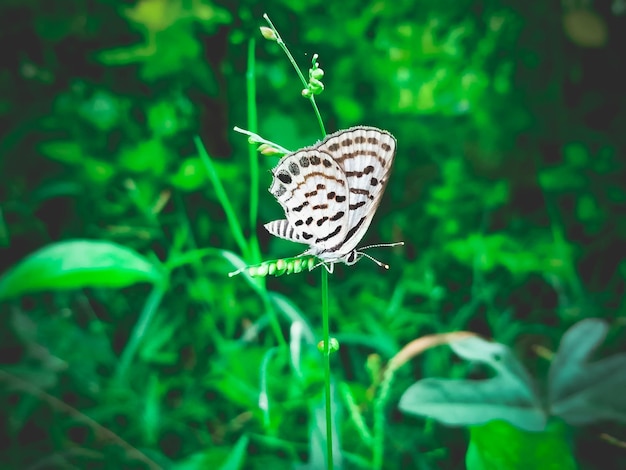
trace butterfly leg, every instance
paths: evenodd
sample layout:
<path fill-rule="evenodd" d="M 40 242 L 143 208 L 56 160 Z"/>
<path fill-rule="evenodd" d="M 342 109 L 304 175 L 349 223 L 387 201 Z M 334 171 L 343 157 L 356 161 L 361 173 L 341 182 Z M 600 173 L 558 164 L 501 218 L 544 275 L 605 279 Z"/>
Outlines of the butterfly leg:
<path fill-rule="evenodd" d="M 334 264 L 336 263 L 327 263 L 324 261 L 320 261 L 320 262 L 314 265 L 310 270 L 312 270 L 320 266 L 323 266 L 328 272 L 328 273 L 332 274 L 334 270 Z"/>

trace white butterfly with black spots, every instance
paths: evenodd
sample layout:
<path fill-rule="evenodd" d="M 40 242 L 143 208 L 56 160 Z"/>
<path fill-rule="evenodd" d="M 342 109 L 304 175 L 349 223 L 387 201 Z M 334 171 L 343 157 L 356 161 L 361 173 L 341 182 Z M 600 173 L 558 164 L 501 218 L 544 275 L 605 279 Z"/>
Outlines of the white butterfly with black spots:
<path fill-rule="evenodd" d="M 379 205 L 389 178 L 396 151 L 396 140 L 389 132 L 372 127 L 358 126 L 329 135 L 322 141 L 314 145 L 284 156 L 273 170 L 273 182 L 269 190 L 283 207 L 286 219 L 278 220 L 265 224 L 265 228 L 273 235 L 296 242 L 308 244 L 310 248 L 302 255 L 314 255 L 332 268 L 335 262 L 343 262 L 349 265 L 355 264 L 363 254 L 356 249 L 367 230 Z"/>

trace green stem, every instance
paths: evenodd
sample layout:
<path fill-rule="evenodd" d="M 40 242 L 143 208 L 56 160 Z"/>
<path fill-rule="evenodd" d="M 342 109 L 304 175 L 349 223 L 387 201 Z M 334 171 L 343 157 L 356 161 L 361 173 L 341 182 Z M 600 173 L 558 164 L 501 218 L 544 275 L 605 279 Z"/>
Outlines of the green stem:
<path fill-rule="evenodd" d="M 324 358 L 325 380 L 325 400 L 326 422 L 327 465 L 327 469 L 330 470 L 333 468 L 333 451 L 332 446 L 333 442 L 332 427 L 331 373 L 330 364 L 330 343 L 329 310 L 328 287 L 328 272 L 326 268 L 322 266 L 321 273 L 322 317 L 323 325 Z"/>
<path fill-rule="evenodd" d="M 324 266 L 321 276 L 321 285 L 323 330 L 325 382 L 326 439 L 327 447 L 327 470 L 333 470 L 333 454 L 332 447 L 333 443 L 332 422 L 332 415 L 330 351 L 329 313 L 328 290 L 328 273 Z M 277 43 L 285 53 L 301 81 L 304 88 L 308 88 L 308 83 L 299 68 L 296 62 L 279 33 L 269 18 L 267 14 L 262 15 L 274 33 L 276 38 Z M 326 136 L 325 128 L 313 94 L 309 98 L 317 119 L 323 137 Z"/>
<path fill-rule="evenodd" d="M 154 286 L 145 304 L 137 322 L 129 338 L 129 340 L 122 354 L 116 370 L 115 381 L 118 386 L 122 386 L 129 368 L 137 352 L 139 346 L 144 337 L 149 326 L 154 318 L 162 299 L 167 289 L 167 282 L 163 281 Z"/>
<path fill-rule="evenodd" d="M 256 229 L 258 213 L 259 197 L 259 167 L 257 151 L 253 146 L 248 146 L 250 173 L 250 212 L 249 216 L 250 230 L 250 239 L 248 244 L 249 252 L 248 252 L 253 263 L 259 263 L 261 260 L 261 254 Z M 255 42 L 252 38 L 248 44 L 248 52 L 246 78 L 247 106 L 247 125 L 249 132 L 256 135 L 258 128 L 258 116 L 256 102 L 255 61 Z M 255 281 L 262 287 L 263 295 L 262 297 L 266 313 L 269 317 L 271 326 L 276 337 L 283 351 L 287 350 L 288 346 L 281 330 L 277 314 L 267 296 L 266 284 L 264 278 L 260 278 Z"/>
<path fill-rule="evenodd" d="M 256 232 L 256 227 L 258 212 L 259 190 L 259 168 L 257 152 L 252 146 L 248 146 L 250 174 L 250 221 L 250 236 L 249 245 L 252 263 L 259 263 L 261 259 L 260 249 Z M 255 61 L 255 41 L 253 37 L 248 44 L 248 61 L 246 75 L 247 103 L 247 126 L 250 131 L 256 133 L 258 129 L 258 117 L 256 103 Z"/>
<path fill-rule="evenodd" d="M 325 129 L 320 113 L 315 100 L 314 96 L 311 96 L 309 99 L 311 103 L 315 113 L 323 137 L 327 136 Z"/>
<path fill-rule="evenodd" d="M 285 53 L 301 81 L 304 88 L 307 88 L 308 83 L 299 68 L 295 60 L 284 42 L 282 38 L 267 14 L 264 14 L 263 17 L 275 34 L 277 43 Z M 324 125 L 314 97 L 312 94 L 309 99 L 317 119 L 323 136 L 326 136 L 325 126 Z"/>

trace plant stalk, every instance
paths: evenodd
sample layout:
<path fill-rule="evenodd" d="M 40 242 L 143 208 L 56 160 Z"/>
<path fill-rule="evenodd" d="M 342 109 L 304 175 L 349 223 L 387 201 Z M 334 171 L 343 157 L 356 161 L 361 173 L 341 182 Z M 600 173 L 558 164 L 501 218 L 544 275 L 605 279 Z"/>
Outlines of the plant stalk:
<path fill-rule="evenodd" d="M 321 284 L 322 306 L 323 335 L 324 349 L 323 353 L 324 359 L 325 381 L 325 401 L 326 423 L 327 466 L 328 470 L 333 470 L 333 451 L 332 414 L 331 379 L 330 356 L 330 339 L 328 285 L 328 271 L 324 266 L 321 270 Z"/>

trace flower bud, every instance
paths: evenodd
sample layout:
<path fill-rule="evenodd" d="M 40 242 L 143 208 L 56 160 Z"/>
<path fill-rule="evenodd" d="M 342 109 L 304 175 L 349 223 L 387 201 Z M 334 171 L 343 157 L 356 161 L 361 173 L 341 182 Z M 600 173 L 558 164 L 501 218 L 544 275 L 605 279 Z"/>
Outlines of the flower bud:
<path fill-rule="evenodd" d="M 329 352 L 330 354 L 335 353 L 339 350 L 339 343 L 337 339 L 333 337 L 332 336 L 329 340 Z M 317 347 L 320 352 L 325 352 L 325 343 L 323 340 L 318 342 Z"/>
<path fill-rule="evenodd" d="M 317 68 L 313 69 L 310 69 L 309 73 L 310 77 L 310 78 L 319 80 L 324 77 L 324 73 L 323 69 Z"/>
<path fill-rule="evenodd" d="M 281 155 L 282 153 L 272 146 L 264 143 L 259 146 L 257 150 L 261 154 L 266 156 Z"/>
<path fill-rule="evenodd" d="M 275 33 L 272 29 L 268 27 L 262 26 L 260 29 L 262 36 L 266 39 L 272 41 L 277 41 L 277 37 Z"/>
<path fill-rule="evenodd" d="M 312 94 L 316 95 L 321 94 L 324 89 L 324 86 L 322 82 L 312 77 L 309 81 L 309 90 L 310 90 Z"/>

